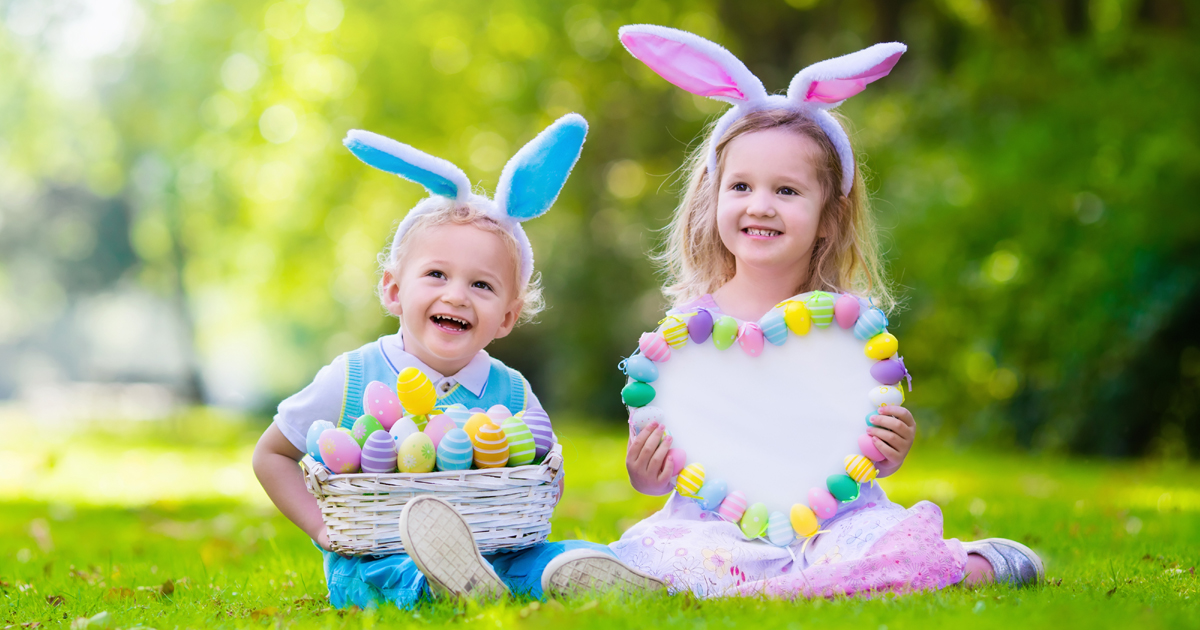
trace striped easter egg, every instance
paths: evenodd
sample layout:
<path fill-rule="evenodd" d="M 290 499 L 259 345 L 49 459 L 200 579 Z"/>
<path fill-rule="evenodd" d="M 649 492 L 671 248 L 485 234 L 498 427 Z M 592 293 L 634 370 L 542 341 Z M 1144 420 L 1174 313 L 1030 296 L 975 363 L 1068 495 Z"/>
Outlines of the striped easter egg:
<path fill-rule="evenodd" d="M 671 353 L 671 347 L 662 336 L 660 332 L 656 331 L 642 334 L 639 340 L 639 348 L 642 354 L 654 362 L 659 363 L 669 360 Z"/>
<path fill-rule="evenodd" d="M 458 428 L 462 429 L 473 414 L 466 406 L 460 403 L 456 403 L 445 408 L 445 415 L 450 417 Z"/>
<path fill-rule="evenodd" d="M 867 458 L 875 462 L 883 461 L 885 458 L 875 445 L 873 437 L 865 433 L 858 436 L 858 445 L 861 453 Z"/>
<path fill-rule="evenodd" d="M 477 413 L 472 415 L 463 428 L 469 437 L 474 441 L 479 429 L 486 424 L 495 422 L 485 413 Z"/>
<path fill-rule="evenodd" d="M 688 335 L 694 343 L 702 343 L 708 339 L 711 334 L 714 321 L 711 312 L 707 309 L 699 308 L 693 316 L 688 319 Z"/>
<path fill-rule="evenodd" d="M 771 512 L 768 518 L 767 527 L 767 539 L 771 544 L 782 547 L 789 545 L 795 540 L 795 533 L 789 519 L 781 512 Z"/>
<path fill-rule="evenodd" d="M 738 323 L 733 317 L 727 316 L 723 316 L 715 322 L 712 333 L 712 341 L 715 347 L 721 350 L 727 349 L 735 342 L 738 331 Z"/>
<path fill-rule="evenodd" d="M 682 496 L 690 498 L 699 499 L 697 493 L 704 484 L 705 474 L 705 470 L 702 464 L 697 463 L 693 463 L 686 466 L 678 475 L 676 482 L 676 490 Z"/>
<path fill-rule="evenodd" d="M 880 361 L 888 358 L 896 354 L 898 350 L 898 342 L 897 338 L 888 332 L 884 331 L 873 337 L 868 341 L 864 348 L 864 352 L 867 357 Z"/>
<path fill-rule="evenodd" d="M 804 303 L 796 300 L 792 300 L 787 302 L 784 308 L 784 316 L 785 322 L 789 330 L 793 333 L 800 336 L 808 334 L 812 323 L 812 317 L 808 308 Z"/>
<path fill-rule="evenodd" d="M 823 488 L 814 487 L 809 490 L 808 497 L 808 505 L 819 519 L 827 519 L 831 518 L 836 514 L 838 507 L 837 499 L 827 490 Z"/>
<path fill-rule="evenodd" d="M 806 301 L 807 306 L 811 314 L 813 323 L 820 328 L 826 328 L 832 323 L 834 315 L 834 298 L 828 293 L 821 291 L 815 291 L 809 295 Z"/>
<path fill-rule="evenodd" d="M 472 442 L 463 429 L 455 428 L 447 432 L 438 446 L 436 452 L 436 466 L 438 471 L 446 471 L 465 470 L 470 468 L 473 460 L 474 450 Z"/>
<path fill-rule="evenodd" d="M 489 408 L 486 413 L 498 426 L 501 423 L 506 419 L 513 416 L 513 413 L 508 410 L 508 408 L 503 405 L 497 404 Z"/>
<path fill-rule="evenodd" d="M 550 419 L 545 411 L 539 407 L 530 407 L 521 415 L 521 419 L 531 431 L 536 447 L 535 462 L 540 462 L 549 452 L 555 444 L 555 439 Z"/>
<path fill-rule="evenodd" d="M 900 388 L 893 386 L 880 386 L 871 389 L 868 394 L 868 398 L 873 406 L 880 407 L 887 405 L 901 405 L 904 401 L 904 393 Z"/>
<path fill-rule="evenodd" d="M 861 306 L 858 300 L 855 296 L 848 294 L 842 294 L 834 304 L 834 318 L 841 329 L 851 329 L 855 324 L 861 311 Z"/>
<path fill-rule="evenodd" d="M 817 517 L 813 510 L 806 505 L 798 503 L 792 506 L 790 514 L 790 521 L 793 529 L 797 536 L 807 538 L 813 536 L 818 532 L 819 528 Z"/>
<path fill-rule="evenodd" d="M 361 448 L 347 430 L 339 429 L 326 429 L 318 439 L 318 446 L 325 466 L 332 472 L 336 474 L 342 474 L 355 473 L 359 471 L 361 460 Z"/>
<path fill-rule="evenodd" d="M 744 322 L 739 333 L 738 342 L 742 349 L 750 356 L 755 357 L 760 355 L 763 349 L 764 337 L 762 330 L 756 322 Z"/>
<path fill-rule="evenodd" d="M 436 395 L 433 384 L 427 376 L 415 367 L 408 367 L 400 371 L 397 377 L 397 396 L 402 406 L 410 413 L 416 415 L 426 415 L 433 411 L 436 403 Z"/>
<path fill-rule="evenodd" d="M 766 340 L 776 346 L 781 346 L 786 342 L 788 335 L 788 331 L 783 312 L 779 309 L 772 309 L 759 321 L 759 325 Z"/>
<path fill-rule="evenodd" d="M 871 460 L 862 455 L 847 455 L 845 459 L 845 468 L 848 475 L 854 480 L 859 483 L 867 483 L 875 479 L 878 472 Z"/>
<path fill-rule="evenodd" d="M 760 502 L 751 505 L 747 508 L 740 521 L 739 524 L 745 536 L 751 539 L 761 537 L 765 532 L 769 515 L 765 504 Z"/>
<path fill-rule="evenodd" d="M 390 473 L 396 471 L 396 454 L 394 442 L 389 434 L 381 429 L 372 433 L 365 442 L 361 452 L 361 470 L 365 473 Z"/>
<path fill-rule="evenodd" d="M 877 308 L 870 308 L 860 315 L 854 327 L 854 333 L 856 338 L 865 342 L 886 329 L 889 321 L 883 311 Z"/>
<path fill-rule="evenodd" d="M 687 343 L 689 338 L 687 322 L 681 317 L 672 315 L 665 318 L 660 327 L 663 337 L 670 346 L 676 349 L 684 347 Z"/>
<path fill-rule="evenodd" d="M 472 438 L 472 442 L 474 446 L 474 461 L 477 468 L 483 469 L 504 467 L 507 463 L 509 456 L 509 446 L 505 434 L 501 428 L 492 422 L 489 422 L 480 427 Z"/>
<path fill-rule="evenodd" d="M 424 473 L 431 472 L 436 466 L 436 450 L 430 438 L 425 433 L 414 433 L 404 440 L 397 450 L 397 462 L 400 471 L 406 473 Z"/>
<path fill-rule="evenodd" d="M 721 503 L 718 509 L 718 515 L 728 522 L 739 522 L 743 515 L 747 507 L 747 501 L 745 495 L 741 492 L 736 490 L 729 493 Z"/>
<path fill-rule="evenodd" d="M 394 423 L 404 415 L 404 410 L 394 392 L 384 383 L 377 381 L 371 381 L 364 390 L 362 404 L 364 411 L 378 420 L 384 430 L 390 430 Z"/>
<path fill-rule="evenodd" d="M 380 422 L 375 418 L 367 413 L 357 419 L 354 423 L 351 430 L 352 435 L 360 447 L 364 446 L 370 435 L 377 431 L 384 430 Z"/>
<path fill-rule="evenodd" d="M 531 431 L 521 419 L 515 417 L 511 417 L 504 420 L 501 427 L 507 438 L 509 453 L 508 466 L 521 466 L 531 464 L 536 456 L 536 445 Z"/>
<path fill-rule="evenodd" d="M 705 482 L 698 493 L 701 509 L 708 511 L 712 511 L 717 509 L 728 493 L 726 481 L 714 479 Z"/>
<path fill-rule="evenodd" d="M 326 430 L 335 428 L 331 422 L 323 420 L 316 420 L 310 427 L 306 434 L 306 453 L 324 465 L 318 444 L 318 440 L 321 434 Z"/>
<path fill-rule="evenodd" d="M 858 498 L 860 489 L 860 485 L 847 475 L 843 474 L 836 474 L 828 477 L 826 481 L 826 485 L 830 494 L 843 503 L 852 501 Z"/>

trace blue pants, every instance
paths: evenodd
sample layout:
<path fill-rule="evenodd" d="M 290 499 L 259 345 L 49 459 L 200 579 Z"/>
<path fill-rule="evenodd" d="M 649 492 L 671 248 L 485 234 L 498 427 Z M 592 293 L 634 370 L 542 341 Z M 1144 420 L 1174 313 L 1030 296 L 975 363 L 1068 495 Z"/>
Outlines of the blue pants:
<path fill-rule="evenodd" d="M 373 607 L 381 601 L 388 601 L 403 609 L 410 609 L 423 599 L 431 599 L 425 577 L 407 555 L 393 555 L 374 558 L 364 557 L 347 558 L 334 553 L 322 550 L 331 606 L 343 608 L 353 605 L 363 608 Z M 549 543 L 541 543 L 522 550 L 485 555 L 484 560 L 488 562 L 514 595 L 528 595 L 537 599 L 542 599 L 541 576 L 546 567 L 558 554 L 577 549 L 592 549 L 615 556 L 608 546 L 584 541 L 572 540 Z"/>

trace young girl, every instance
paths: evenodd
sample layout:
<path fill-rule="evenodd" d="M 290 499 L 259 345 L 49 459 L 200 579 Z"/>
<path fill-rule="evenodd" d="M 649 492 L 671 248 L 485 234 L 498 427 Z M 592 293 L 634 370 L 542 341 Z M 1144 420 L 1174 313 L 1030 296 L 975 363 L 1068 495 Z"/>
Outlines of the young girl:
<path fill-rule="evenodd" d="M 434 382 L 440 406 L 457 403 L 485 409 L 501 404 L 513 412 L 540 406 L 524 377 L 483 351 L 492 340 L 506 336 L 521 319 L 533 315 L 539 307 L 539 289 L 533 279 L 533 251 L 519 222 L 542 215 L 552 205 L 580 153 L 588 125 L 581 117 L 572 113 L 559 120 L 518 152 L 503 170 L 495 201 L 473 193 L 467 176 L 451 164 L 374 133 L 351 131 L 344 144 L 365 163 L 424 185 L 431 193 L 402 220 L 388 249 L 380 257 L 382 272 L 378 289 L 383 308 L 401 321 L 400 331 L 345 354 L 320 370 L 309 386 L 281 403 L 274 421 L 260 439 L 253 457 L 254 471 L 274 504 L 322 548 L 331 605 L 341 608 L 352 604 L 367 608 L 384 599 L 406 609 L 431 595 L 501 595 L 514 591 L 539 597 L 550 591 L 570 593 L 579 590 L 653 590 L 662 583 L 622 565 L 607 547 L 582 541 L 544 543 L 518 551 L 481 556 L 465 520 L 448 504 L 431 496 L 410 500 L 398 518 L 399 535 L 409 555 L 351 558 L 332 553 L 318 503 L 307 490 L 297 462 L 304 455 L 308 428 L 323 418 L 343 425 L 361 415 L 364 386 L 373 380 L 394 385 L 400 370 L 415 366 Z"/>
<path fill-rule="evenodd" d="M 664 289 L 680 313 L 700 307 L 741 320 L 756 321 L 778 303 L 803 291 L 850 292 L 870 296 L 885 309 L 894 303 L 881 278 L 881 267 L 863 185 L 849 140 L 837 119 L 827 111 L 888 73 L 906 48 L 900 44 L 883 44 L 808 67 L 795 77 L 786 95 L 767 95 L 760 81 L 726 49 L 689 33 L 656 26 L 622 27 L 620 40 L 631 53 L 669 81 L 690 92 L 729 102 L 735 106 L 717 121 L 708 140 L 692 158 L 690 183 L 672 223 L 667 248 L 661 258 L 674 282 Z M 908 509 L 891 502 L 877 484 L 863 484 L 859 498 L 841 505 L 810 542 L 796 541 L 790 549 L 746 538 L 738 526 L 701 509 L 699 502 L 673 493 L 662 510 L 633 527 L 611 546 L 622 560 L 667 582 L 673 591 L 688 590 L 700 596 L 761 593 L 792 597 L 940 588 L 951 584 L 1001 581 L 1025 585 L 1043 578 L 1041 559 L 1023 545 L 1000 538 L 970 543 L 944 539 L 939 507 L 923 501 Z M 676 472 L 669 456 L 671 439 L 656 422 L 631 438 L 626 463 L 632 486 L 650 496 L 669 493 Z M 886 460 L 877 463 L 880 478 L 897 472 L 910 450 L 917 423 L 907 408 L 884 405 L 867 431 Z"/>

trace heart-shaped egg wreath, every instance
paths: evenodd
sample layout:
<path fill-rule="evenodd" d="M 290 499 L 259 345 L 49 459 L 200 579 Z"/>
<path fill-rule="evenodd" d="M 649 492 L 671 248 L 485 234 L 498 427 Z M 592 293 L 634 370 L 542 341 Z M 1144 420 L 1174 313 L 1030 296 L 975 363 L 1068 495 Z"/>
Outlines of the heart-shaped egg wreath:
<path fill-rule="evenodd" d="M 835 516 L 839 504 L 857 500 L 862 484 L 872 482 L 878 473 L 874 463 L 885 459 L 864 429 L 881 406 L 904 402 L 900 381 L 910 377 L 898 353 L 898 340 L 887 331 L 888 317 L 866 299 L 817 291 L 801 294 L 780 303 L 757 322 L 744 322 L 701 308 L 667 316 L 656 331 L 641 335 L 638 351 L 619 366 L 629 379 L 622 393 L 635 434 L 651 422 L 661 423 L 673 436 L 672 460 L 679 473 L 674 481 L 677 494 L 697 500 L 705 510 L 715 510 L 722 519 L 739 523 L 747 538 L 763 537 L 780 546 L 818 534 L 820 521 Z M 728 351 L 736 343 L 742 351 Z"/>

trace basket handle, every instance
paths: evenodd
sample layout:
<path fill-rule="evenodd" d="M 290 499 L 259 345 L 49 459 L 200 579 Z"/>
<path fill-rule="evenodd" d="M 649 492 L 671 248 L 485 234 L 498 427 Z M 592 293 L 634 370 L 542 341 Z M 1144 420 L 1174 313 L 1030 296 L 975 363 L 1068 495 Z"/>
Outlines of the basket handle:
<path fill-rule="evenodd" d="M 311 494 L 318 497 L 321 497 L 321 484 L 328 480 L 330 474 L 327 468 L 319 463 L 310 455 L 306 454 L 300 461 L 299 464 L 304 473 L 306 485 Z"/>

